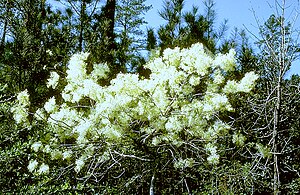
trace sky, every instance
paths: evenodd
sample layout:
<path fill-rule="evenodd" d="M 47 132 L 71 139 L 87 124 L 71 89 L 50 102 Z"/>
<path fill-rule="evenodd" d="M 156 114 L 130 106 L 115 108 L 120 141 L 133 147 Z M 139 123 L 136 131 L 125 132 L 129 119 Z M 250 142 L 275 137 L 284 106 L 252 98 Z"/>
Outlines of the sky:
<path fill-rule="evenodd" d="M 254 36 L 251 36 L 251 32 L 252 33 L 257 36 L 258 34 L 258 26 L 263 24 L 267 20 L 271 14 L 278 15 L 282 13 L 277 13 L 275 2 L 276 0 L 213 0 L 216 4 L 216 15 L 217 13 L 216 28 L 226 19 L 228 19 L 228 23 L 229 29 L 227 33 L 228 37 L 235 27 L 239 29 L 243 29 L 247 28 L 248 32 L 247 33 L 250 39 L 249 41 L 253 43 L 257 40 Z M 158 11 L 162 9 L 164 0 L 146 0 L 145 5 L 152 5 L 152 9 L 147 12 L 144 20 L 148 22 L 147 27 L 152 27 L 157 29 L 161 25 L 165 22 L 159 17 Z M 285 0 L 287 9 L 286 10 L 286 19 L 293 20 L 300 12 L 300 0 Z M 203 0 L 185 0 L 184 11 L 190 11 L 193 5 L 200 7 L 198 12 L 203 13 Z M 300 60 L 296 60 L 292 65 L 290 70 L 286 76 L 288 77 L 294 74 L 300 75 Z M 300 15 L 296 22 L 295 28 L 300 30 Z M 57 5 L 54 0 L 50 0 L 53 5 Z M 283 0 L 277 0 L 280 4 Z M 106 2 L 103 0 L 99 1 L 102 2 Z M 300 37 L 298 41 L 300 43 Z"/>
<path fill-rule="evenodd" d="M 275 0 L 214 0 L 216 4 L 217 22 L 216 27 L 226 19 L 228 19 L 229 30 L 227 32 L 229 36 L 234 27 L 241 29 L 247 28 L 252 34 L 258 35 L 258 26 L 263 24 L 267 20 L 271 14 L 275 13 L 277 16 L 277 10 L 275 4 Z M 145 15 L 145 19 L 148 23 L 149 27 L 157 28 L 165 22 L 159 17 L 158 10 L 161 10 L 163 6 L 163 0 L 146 0 L 146 5 L 152 5 L 152 9 Z M 297 13 L 300 14 L 300 9 L 299 0 L 286 0 L 286 18 L 292 20 L 297 16 Z M 185 0 L 185 7 L 184 11 L 190 11 L 193 5 L 198 6 L 200 13 L 203 13 L 203 0 Z M 294 64 L 293 62 L 291 69 L 288 73 L 288 77 L 293 74 L 297 74 L 300 75 L 300 60 L 297 60 Z M 300 16 L 295 25 L 296 28 L 300 29 Z M 251 43 L 256 41 L 255 37 L 251 36 L 250 33 L 246 33 L 250 36 Z M 282 0 L 278 1 L 282 3 Z"/>

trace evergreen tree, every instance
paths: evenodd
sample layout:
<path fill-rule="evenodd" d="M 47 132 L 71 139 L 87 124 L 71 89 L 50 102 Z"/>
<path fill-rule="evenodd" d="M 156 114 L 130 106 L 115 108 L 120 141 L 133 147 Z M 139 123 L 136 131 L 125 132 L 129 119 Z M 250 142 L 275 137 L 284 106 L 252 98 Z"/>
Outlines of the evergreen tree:
<path fill-rule="evenodd" d="M 121 0 L 117 2 L 116 15 L 116 37 L 118 45 L 117 59 L 117 63 L 122 67 L 124 67 L 130 71 L 134 71 L 140 65 L 138 64 L 142 57 L 141 55 L 141 51 L 145 50 L 145 39 L 144 33 L 141 26 L 146 24 L 143 16 L 152 6 L 146 6 L 145 3 L 146 0 Z"/>
<path fill-rule="evenodd" d="M 182 19 L 184 3 L 184 0 L 166 0 L 168 1 L 164 1 L 164 5 L 162 11 L 159 12 L 160 17 L 166 21 L 168 23 L 164 26 L 161 26 L 158 31 L 158 33 L 160 41 L 160 46 L 163 51 L 166 48 L 172 48 L 176 46 L 178 46 L 181 36 L 183 32 L 182 27 Z"/>
<path fill-rule="evenodd" d="M 199 7 L 193 6 L 192 10 L 187 12 L 183 12 L 184 4 L 185 0 L 169 0 L 164 2 L 164 7 L 159 13 L 162 19 L 166 20 L 166 24 L 161 26 L 158 31 L 159 42 L 159 46 L 162 50 L 167 47 L 173 48 L 176 47 L 188 47 L 194 43 L 200 42 L 212 53 L 216 53 L 217 51 L 227 53 L 231 47 L 232 48 L 234 47 L 232 46 L 227 50 L 222 49 L 226 43 L 222 43 L 225 37 L 225 32 L 228 30 L 227 25 L 227 20 L 225 20 L 218 30 L 215 27 L 216 14 L 215 7 L 215 2 L 212 0 L 208 0 L 204 1 L 205 10 L 204 14 L 199 14 Z"/>
<path fill-rule="evenodd" d="M 32 96 L 29 110 L 32 112 L 36 110 L 36 106 L 43 104 L 46 98 L 55 93 L 55 90 L 47 89 L 46 84 L 49 74 L 49 70 L 55 69 L 60 73 L 64 70 L 66 62 L 70 53 L 70 46 L 72 43 L 67 41 L 69 37 L 61 22 L 62 18 L 60 12 L 54 12 L 48 4 L 44 1 L 24 0 L 26 1 L 2 1 L 1 6 L 5 6 L 1 13 L 1 21 L 4 21 L 1 47 L 2 47 L 0 62 L 0 85 L 5 84 L 5 89 L 1 90 L 1 98 L 0 102 L 1 112 L 0 144 L 2 149 L 1 153 L 2 159 L 1 158 L 0 183 L 2 193 L 22 193 L 27 191 L 32 182 L 36 182 L 35 177 L 29 174 L 24 165 L 28 163 L 28 159 L 30 155 L 30 143 L 33 138 L 43 134 L 43 129 L 41 126 L 37 127 L 25 128 L 16 124 L 11 122 L 13 120 L 11 112 L 12 100 L 15 100 L 15 93 L 26 88 Z M 44 179 L 42 176 L 38 179 Z"/>

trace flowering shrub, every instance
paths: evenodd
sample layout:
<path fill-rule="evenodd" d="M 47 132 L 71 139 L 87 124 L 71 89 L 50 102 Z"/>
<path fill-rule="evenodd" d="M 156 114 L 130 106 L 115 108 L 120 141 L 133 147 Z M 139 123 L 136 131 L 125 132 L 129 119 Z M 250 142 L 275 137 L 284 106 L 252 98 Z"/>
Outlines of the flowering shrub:
<path fill-rule="evenodd" d="M 47 124 L 45 131 L 48 137 L 32 145 L 33 152 L 47 153 L 52 160 L 60 159 L 71 164 L 76 172 L 81 172 L 84 167 L 89 167 L 89 175 L 103 162 L 115 161 L 115 157 L 118 156 L 138 159 L 143 161 L 152 160 L 148 154 L 137 152 L 131 154 L 129 149 L 136 138 L 140 144 L 151 148 L 169 146 L 173 148 L 179 148 L 184 145 L 190 149 L 199 148 L 196 152 L 201 154 L 209 164 L 215 165 L 220 162 L 220 155 L 218 151 L 218 138 L 229 133 L 230 125 L 220 119 L 220 114 L 235 111 L 228 100 L 228 95 L 241 92 L 250 92 L 258 76 L 252 72 L 246 74 L 244 78 L 238 81 L 228 79 L 228 72 L 235 70 L 236 65 L 234 49 L 227 54 L 219 54 L 215 57 L 208 55 L 201 44 L 195 44 L 187 49 L 166 49 L 161 57 L 154 58 L 144 66 L 151 70 L 150 79 L 140 79 L 137 74 L 119 74 L 106 86 L 101 86 L 98 81 L 105 78 L 109 71 L 107 65 L 103 64 L 94 65 L 91 73 L 86 72 L 86 65 L 87 53 L 80 53 L 73 56 L 69 62 L 66 79 L 66 85 L 61 93 L 61 100 L 57 97 L 51 97 L 45 104 L 43 108 L 38 109 L 34 116 L 37 121 L 42 120 Z M 201 159 L 195 159 L 191 156 L 187 158 L 175 150 L 171 153 L 175 169 L 195 166 Z M 18 102 L 13 110 L 17 123 L 26 122 L 24 114 L 28 105 L 26 92 L 21 92 L 18 96 Z M 40 173 L 46 173 L 50 170 L 46 162 L 39 162 L 33 158 L 28 166 L 29 171 Z M 55 88 L 60 78 L 54 71 L 48 81 L 48 86 Z M 193 140 L 201 140 L 194 143 Z"/>

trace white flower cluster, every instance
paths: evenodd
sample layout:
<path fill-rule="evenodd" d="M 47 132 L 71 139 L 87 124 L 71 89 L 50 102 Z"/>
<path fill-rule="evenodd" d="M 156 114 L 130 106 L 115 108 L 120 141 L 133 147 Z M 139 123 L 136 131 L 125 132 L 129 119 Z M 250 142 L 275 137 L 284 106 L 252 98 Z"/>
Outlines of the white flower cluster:
<path fill-rule="evenodd" d="M 55 97 L 52 97 L 45 103 L 44 108 L 48 113 L 50 113 L 54 111 L 56 107 Z"/>
<path fill-rule="evenodd" d="M 225 134 L 228 132 L 226 131 L 230 129 L 230 126 L 227 124 L 223 122 L 219 121 L 215 121 L 215 122 L 212 126 L 208 127 L 207 131 L 205 131 L 204 136 L 205 140 L 206 140 L 210 141 L 215 139 L 221 134 Z"/>
<path fill-rule="evenodd" d="M 195 162 L 195 160 L 191 158 L 186 158 L 188 159 L 181 159 L 177 160 L 174 164 L 174 167 L 178 169 L 183 169 L 189 167 L 189 168 L 193 166 Z"/>
<path fill-rule="evenodd" d="M 213 67 L 219 67 L 225 71 L 227 72 L 232 71 L 236 68 L 236 61 L 235 57 L 236 53 L 233 49 L 230 49 L 229 53 L 224 55 L 222 54 L 218 54 L 214 60 L 213 63 Z"/>
<path fill-rule="evenodd" d="M 259 78 L 258 75 L 257 75 L 252 71 L 253 72 L 249 72 L 245 74 L 245 75 L 239 83 L 238 87 L 238 91 L 241 92 L 245 92 L 247 93 L 251 91 L 254 86 L 254 82 Z"/>
<path fill-rule="evenodd" d="M 38 164 L 39 163 L 35 160 L 31 160 L 28 165 L 27 167 L 30 172 L 33 172 L 36 168 Z"/>
<path fill-rule="evenodd" d="M 109 68 L 107 64 L 97 64 L 93 66 L 93 71 L 91 73 L 92 78 L 95 79 L 99 79 L 103 78 L 103 79 L 107 78 L 107 73 L 109 72 Z"/>
<path fill-rule="evenodd" d="M 87 74 L 86 67 L 86 61 L 89 54 L 87 53 L 79 53 L 72 56 L 68 66 L 67 75 L 66 80 L 67 78 L 68 83 L 63 92 L 62 91 L 62 96 L 65 101 L 75 103 L 84 97 L 88 97 L 96 101 L 101 99 L 101 86 L 97 84 L 98 79 L 103 79 L 107 78 L 107 74 L 109 71 L 107 64 L 95 64 L 93 67 L 93 71 L 89 74 Z"/>
<path fill-rule="evenodd" d="M 38 152 L 39 148 L 43 145 L 42 144 L 39 140 L 39 142 L 34 142 L 36 143 L 32 144 L 31 148 L 36 152 Z"/>
<path fill-rule="evenodd" d="M 75 165 L 75 170 L 77 173 L 81 170 L 85 163 L 84 158 L 80 158 L 76 160 L 75 164 L 76 166 Z"/>
<path fill-rule="evenodd" d="M 59 79 L 59 75 L 55 72 L 50 72 L 50 78 L 48 80 L 47 86 L 48 88 L 53 87 L 51 88 L 55 89 L 58 83 Z"/>
<path fill-rule="evenodd" d="M 23 105 L 21 106 L 25 106 L 29 105 L 29 95 L 27 91 L 28 90 L 25 90 L 21 92 L 17 95 L 18 104 Z"/>
<path fill-rule="evenodd" d="M 108 71 L 107 64 L 96 65 L 90 75 L 86 71 L 86 63 L 87 53 L 76 54 L 71 59 L 68 67 L 66 80 L 67 84 L 62 93 L 64 103 L 57 105 L 53 96 L 44 106 L 47 115 L 39 113 L 48 123 L 48 129 L 55 136 L 49 144 L 58 145 L 67 139 L 76 140 L 76 145 L 81 146 L 105 140 L 108 145 L 112 145 L 124 142 L 133 131 L 140 131 L 135 136 L 143 135 L 151 140 L 146 143 L 156 146 L 163 144 L 171 144 L 176 147 L 182 145 L 186 139 L 200 138 L 207 143 L 206 150 L 209 155 L 207 159 L 209 163 L 216 164 L 220 161 L 217 152 L 217 146 L 209 143 L 215 143 L 220 133 L 226 133 L 230 126 L 218 119 L 219 112 L 234 111 L 227 97 L 228 93 L 245 92 L 250 91 L 257 77 L 254 73 L 249 73 L 239 82 L 226 80 L 226 74 L 235 69 L 235 53 L 232 49 L 227 55 L 219 54 L 215 58 L 205 53 L 203 46 L 199 44 L 195 44 L 187 49 L 167 49 L 163 52 L 163 56 L 152 59 L 144 66 L 151 70 L 150 79 L 141 79 L 135 74 L 118 74 L 116 78 L 112 80 L 109 86 L 102 86 L 98 84 L 98 79 L 105 78 Z M 78 173 L 85 164 L 86 159 L 93 155 L 93 149 L 88 149 L 75 163 L 75 169 Z M 177 161 L 176 167 L 189 167 L 193 165 L 193 159 L 187 159 Z M 70 159 L 73 154 L 64 150 L 57 154 L 63 159 Z M 81 107 L 80 102 L 84 98 L 91 100 L 90 105 Z M 36 165 L 33 160 L 28 168 L 32 170 Z M 33 146 L 33 150 L 39 150 L 39 144 L 37 143 Z M 140 126 L 132 129 L 134 122 Z M 52 151 L 49 146 L 49 154 Z"/>
<path fill-rule="evenodd" d="M 87 53 L 80 53 L 73 55 L 70 60 L 68 65 L 67 76 L 67 80 L 70 82 L 68 83 L 73 83 L 80 84 L 80 82 L 86 78 L 86 62 L 85 62 L 89 54 Z"/>
<path fill-rule="evenodd" d="M 232 93 L 243 92 L 247 93 L 251 91 L 254 86 L 255 81 L 259 78 L 253 71 L 246 73 L 245 75 L 240 82 L 238 82 L 230 80 L 227 82 L 223 90 L 226 93 Z"/>
<path fill-rule="evenodd" d="M 48 173 L 49 171 L 49 166 L 43 163 L 40 167 L 38 171 L 39 174 Z"/>
<path fill-rule="evenodd" d="M 49 166 L 43 163 L 40 166 L 38 170 L 37 170 L 38 162 L 35 160 L 31 160 L 28 165 L 27 167 L 30 172 L 34 172 L 36 169 L 38 174 L 45 174 L 49 172 Z"/>
<path fill-rule="evenodd" d="M 25 90 L 21 92 L 17 95 L 17 98 L 16 105 L 11 108 L 11 110 L 13 114 L 14 120 L 15 120 L 17 124 L 23 124 L 27 125 L 28 123 L 28 118 L 27 120 L 28 112 L 28 107 L 30 104 L 29 99 L 29 95 L 27 91 L 28 90 Z"/>
<path fill-rule="evenodd" d="M 205 148 L 206 148 L 207 151 L 209 155 L 207 158 L 207 161 L 211 164 L 215 165 L 219 163 L 219 157 L 220 157 L 218 153 L 217 155 L 217 147 L 210 143 L 208 143 Z"/>
<path fill-rule="evenodd" d="M 47 49 L 46 52 L 49 56 L 53 56 L 53 52 L 51 50 Z"/>
<path fill-rule="evenodd" d="M 246 139 L 245 136 L 244 136 L 241 134 L 236 134 L 236 133 L 233 135 L 232 142 L 238 146 L 243 146 Z"/>

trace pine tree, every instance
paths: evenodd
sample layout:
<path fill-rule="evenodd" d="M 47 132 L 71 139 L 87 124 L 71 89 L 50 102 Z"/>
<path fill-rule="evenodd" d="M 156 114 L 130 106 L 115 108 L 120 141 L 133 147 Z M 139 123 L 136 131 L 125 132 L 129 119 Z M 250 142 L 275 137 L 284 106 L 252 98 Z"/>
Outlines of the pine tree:
<path fill-rule="evenodd" d="M 146 24 L 143 15 L 152 7 L 145 5 L 146 0 L 121 0 L 117 2 L 116 15 L 116 36 L 118 48 L 117 57 L 117 63 L 122 67 L 124 67 L 130 71 L 134 71 L 139 66 L 139 62 L 142 58 L 141 51 L 145 50 L 145 39 L 144 33 L 141 27 Z"/>

